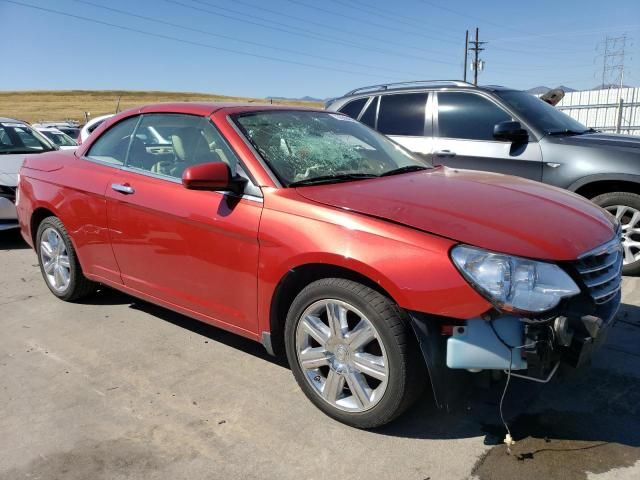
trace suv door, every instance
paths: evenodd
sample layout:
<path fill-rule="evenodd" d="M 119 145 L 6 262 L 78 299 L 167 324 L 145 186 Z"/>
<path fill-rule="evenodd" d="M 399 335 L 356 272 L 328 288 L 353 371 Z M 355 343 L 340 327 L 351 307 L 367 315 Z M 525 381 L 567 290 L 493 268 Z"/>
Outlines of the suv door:
<path fill-rule="evenodd" d="M 436 96 L 434 126 L 435 132 L 433 158 L 434 163 L 460 168 L 489 171 L 519 176 L 539 181 L 542 181 L 542 159 L 541 150 L 535 137 L 530 133 L 528 142 L 518 144 L 496 140 L 493 136 L 493 129 L 497 123 L 514 120 L 511 114 L 487 96 L 474 92 L 452 91 L 439 91 Z"/>
<path fill-rule="evenodd" d="M 205 320 L 243 334 L 257 332 L 257 301 L 258 229 L 262 208 L 260 190 L 254 186 L 255 196 L 246 195 L 238 196 L 224 192 L 188 190 L 181 183 L 182 172 L 190 165 L 220 161 L 227 163 L 233 173 L 243 174 L 238 158 L 208 118 L 181 114 L 142 114 L 129 148 L 125 169 L 121 170 L 107 191 L 109 223 L 113 248 L 125 285 L 158 301 L 182 308 L 185 313 L 198 314 Z"/>
<path fill-rule="evenodd" d="M 429 92 L 418 92 L 416 93 L 397 93 L 381 95 L 380 100 L 376 125 L 376 129 L 413 152 L 429 160 L 432 152 L 432 123 L 427 106 L 429 98 Z"/>

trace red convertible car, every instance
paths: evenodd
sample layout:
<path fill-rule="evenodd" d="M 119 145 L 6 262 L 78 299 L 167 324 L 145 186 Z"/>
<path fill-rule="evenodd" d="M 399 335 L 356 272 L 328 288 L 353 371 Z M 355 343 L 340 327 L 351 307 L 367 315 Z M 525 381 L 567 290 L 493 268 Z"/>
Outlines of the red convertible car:
<path fill-rule="evenodd" d="M 612 216 L 581 197 L 543 184 L 502 175 L 435 167 L 362 124 L 342 114 L 289 107 L 196 103 L 152 105 L 124 112 L 106 121 L 76 152 L 57 151 L 26 159 L 20 174 L 17 205 L 22 235 L 36 250 L 45 282 L 56 298 L 75 302 L 102 284 L 260 342 L 272 353 L 285 352 L 296 380 L 311 401 L 330 416 L 350 425 L 365 428 L 387 423 L 406 409 L 430 380 L 438 405 L 443 405 L 448 372 L 494 370 L 546 382 L 562 361 L 581 366 L 602 339 L 619 306 L 622 263 L 619 228 Z"/>

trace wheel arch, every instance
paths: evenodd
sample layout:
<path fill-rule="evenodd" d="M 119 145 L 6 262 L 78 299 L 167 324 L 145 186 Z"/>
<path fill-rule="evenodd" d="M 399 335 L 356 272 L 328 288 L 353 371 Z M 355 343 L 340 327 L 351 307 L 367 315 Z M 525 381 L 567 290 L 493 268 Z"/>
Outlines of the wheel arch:
<path fill-rule="evenodd" d="M 618 192 L 624 192 L 640 194 L 640 175 L 614 174 L 605 174 L 601 175 L 596 175 L 585 177 L 573 183 L 568 189 L 589 199 L 605 193 Z"/>
<path fill-rule="evenodd" d="M 57 216 L 49 207 L 40 206 L 34 210 L 31 216 L 29 226 L 30 224 L 30 235 L 34 246 L 37 250 L 36 240 L 38 228 L 41 222 L 46 218 L 50 216 Z"/>
<path fill-rule="evenodd" d="M 340 265 L 324 263 L 305 263 L 287 271 L 278 283 L 274 291 L 271 301 L 269 315 L 269 324 L 270 328 L 268 343 L 264 338 L 267 333 L 263 333 L 263 342 L 270 352 L 277 355 L 284 354 L 284 328 L 287 312 L 293 300 L 306 286 L 315 281 L 325 278 L 340 278 L 354 281 L 369 287 L 397 303 L 396 299 L 379 283 L 360 272 Z"/>

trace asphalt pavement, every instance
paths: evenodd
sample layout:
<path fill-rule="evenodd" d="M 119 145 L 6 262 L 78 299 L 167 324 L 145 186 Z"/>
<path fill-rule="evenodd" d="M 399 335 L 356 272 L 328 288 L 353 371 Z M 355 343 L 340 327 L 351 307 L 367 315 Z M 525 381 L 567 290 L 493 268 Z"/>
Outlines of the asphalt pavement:
<path fill-rule="evenodd" d="M 15 233 L 0 232 L 0 479 L 86 480 L 139 479 L 417 479 L 581 479 L 640 479 L 640 278 L 624 279 L 623 307 L 604 347 L 597 353 L 592 366 L 580 371 L 564 371 L 546 387 L 514 379 L 504 409 L 517 442 L 510 455 L 506 454 L 497 405 L 504 381 L 487 384 L 471 381 L 449 412 L 435 409 L 429 393 L 394 424 L 374 431 L 360 431 L 332 421 L 306 400 L 283 361 L 269 357 L 260 345 L 106 288 L 80 304 L 65 303 L 54 298 L 43 283 L 34 254 Z"/>

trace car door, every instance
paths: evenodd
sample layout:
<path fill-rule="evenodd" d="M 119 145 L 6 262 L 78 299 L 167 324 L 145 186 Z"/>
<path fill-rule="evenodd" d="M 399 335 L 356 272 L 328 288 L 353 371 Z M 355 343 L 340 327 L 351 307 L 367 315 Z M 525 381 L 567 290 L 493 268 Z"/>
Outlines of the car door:
<path fill-rule="evenodd" d="M 381 95 L 379 103 L 376 125 L 377 130 L 427 160 L 431 160 L 432 148 L 432 124 L 428 109 L 429 97 L 429 92 L 412 92 L 410 93 L 397 93 Z"/>
<path fill-rule="evenodd" d="M 185 189 L 181 183 L 181 172 L 190 165 L 219 161 L 226 161 L 232 170 L 240 173 L 241 167 L 235 154 L 208 118 L 178 114 L 144 114 L 140 118 L 127 158 L 126 167 L 115 176 L 108 191 L 108 216 L 113 248 L 125 286 L 189 313 L 195 312 L 212 323 L 227 327 L 239 333 L 257 332 L 256 306 L 257 302 L 258 229 L 262 208 L 262 199 L 256 186 L 257 195 L 236 196 L 229 193 Z M 167 145 L 158 145 L 158 138 L 166 139 Z M 153 128 L 160 136 L 148 135 Z"/>
<path fill-rule="evenodd" d="M 542 159 L 541 150 L 536 138 L 530 133 L 529 142 L 516 143 L 494 140 L 493 129 L 497 123 L 514 120 L 511 114 L 487 96 L 474 92 L 452 91 L 439 91 L 436 96 L 434 109 L 437 113 L 434 120 L 435 137 L 433 141 L 433 163 L 453 167 L 488 171 L 519 176 L 539 181 L 542 179 Z"/>
<path fill-rule="evenodd" d="M 111 245 L 108 227 L 106 192 L 115 174 L 124 166 L 127 150 L 137 123 L 137 118 L 128 117 L 113 125 L 94 141 L 78 160 L 67 164 L 64 180 L 70 186 L 65 191 L 65 204 L 73 210 L 64 216 L 74 221 L 76 225 L 67 225 L 74 233 L 75 246 L 80 256 L 86 273 L 95 275 L 108 282 L 122 284 L 120 273 Z"/>

